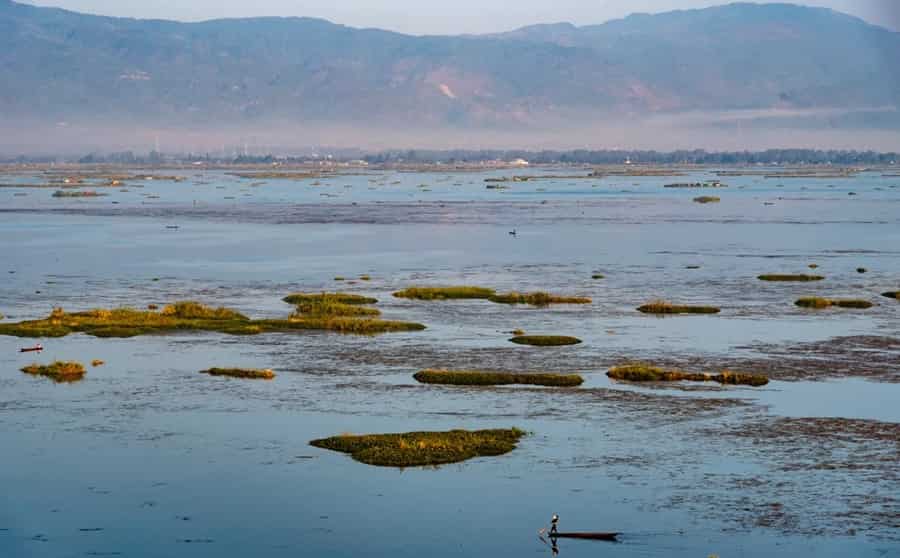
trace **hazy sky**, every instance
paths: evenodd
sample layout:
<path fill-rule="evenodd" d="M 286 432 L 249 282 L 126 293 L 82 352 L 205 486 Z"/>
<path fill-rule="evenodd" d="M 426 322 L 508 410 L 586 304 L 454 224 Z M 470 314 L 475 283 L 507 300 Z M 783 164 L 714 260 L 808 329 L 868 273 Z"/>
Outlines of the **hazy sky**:
<path fill-rule="evenodd" d="M 106 15 L 187 20 L 197 20 L 227 17 L 276 16 L 310 16 L 358 27 L 376 27 L 414 34 L 482 33 L 508 30 L 535 23 L 567 21 L 580 25 L 599 23 L 635 12 L 654 12 L 723 4 L 725 0 L 419 0 L 67 0 L 25 0 L 35 5 L 60 7 L 72 10 Z M 900 0 L 808 0 L 795 3 L 828 7 L 861 17 L 871 22 L 900 30 Z"/>

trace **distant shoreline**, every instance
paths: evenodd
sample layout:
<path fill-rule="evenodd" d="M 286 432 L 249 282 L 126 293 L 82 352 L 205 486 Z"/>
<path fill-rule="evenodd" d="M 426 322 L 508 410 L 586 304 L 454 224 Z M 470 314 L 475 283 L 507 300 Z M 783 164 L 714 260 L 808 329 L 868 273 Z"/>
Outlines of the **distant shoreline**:
<path fill-rule="evenodd" d="M 380 168 L 401 169 L 412 167 L 475 169 L 496 168 L 525 169 L 536 166 L 666 166 L 714 166 L 847 167 L 876 166 L 890 169 L 899 168 L 900 154 L 894 152 L 800 149 L 772 149 L 761 151 L 728 151 L 682 150 L 670 152 L 638 150 L 547 150 L 539 151 L 517 150 L 429 150 L 415 149 L 389 150 L 369 153 L 356 150 L 336 150 L 332 155 L 324 148 L 323 154 L 210 156 L 187 153 L 162 154 L 153 152 L 146 155 L 127 152 L 87 155 L 80 157 L 50 156 L 32 156 L 0 157 L 0 168 L 11 169 L 22 167 L 44 166 L 58 168 L 62 166 L 160 169 L 216 168 L 231 169 L 315 168 L 320 170 L 331 168 Z"/>

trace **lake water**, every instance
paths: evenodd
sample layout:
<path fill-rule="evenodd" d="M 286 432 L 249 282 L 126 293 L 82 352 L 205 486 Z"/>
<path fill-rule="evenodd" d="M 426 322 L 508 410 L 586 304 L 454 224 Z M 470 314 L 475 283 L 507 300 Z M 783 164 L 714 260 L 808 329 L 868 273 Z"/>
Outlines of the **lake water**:
<path fill-rule="evenodd" d="M 426 331 L 363 337 L 314 332 L 236 337 L 203 333 L 108 340 L 79 335 L 44 340 L 40 356 L 17 352 L 36 340 L 0 337 L 0 557 L 120 556 L 497 556 L 552 555 L 536 532 L 559 512 L 562 530 L 623 532 L 621 544 L 560 540 L 560 555 L 630 557 L 900 556 L 900 304 L 879 294 L 900 288 L 900 179 L 872 171 L 849 178 L 724 177 L 727 189 L 664 189 L 663 184 L 713 179 L 709 168 L 677 177 L 560 178 L 503 184 L 509 189 L 488 189 L 484 180 L 521 171 L 446 173 L 368 172 L 305 180 L 240 179 L 220 171 L 180 171 L 185 181 L 133 180 L 99 198 L 53 198 L 53 188 L 0 187 L 0 312 L 8 322 L 43 317 L 55 306 L 77 310 L 193 299 L 259 316 L 284 316 L 292 309 L 280 299 L 291 291 L 341 290 L 375 296 L 385 317 L 422 322 Z M 384 469 L 307 445 L 309 440 L 337 434 L 513 426 L 530 432 L 508 455 L 434 468 Z M 774 378 L 765 388 L 721 388 L 715 385 L 638 386 L 608 381 L 607 367 L 626 360 L 673 362 L 713 371 L 724 366 L 758 367 Z M 417 385 L 410 375 L 426 367 L 579 372 L 587 379 L 582 389 L 456 388 Z M 535 308 L 476 301 L 428 302 L 396 299 L 390 293 L 406 286 L 457 284 L 590 296 L 592 305 Z M 31 361 L 104 359 L 77 384 L 59 385 L 18 372 Z M 721 306 L 718 315 L 654 318 L 634 308 L 655 298 Z M 578 336 L 582 345 L 542 350 L 508 343 L 513 330 Z M 273 367 L 279 376 L 269 383 L 206 377 L 196 371 L 214 366 Z M 801 310 L 792 301 L 804 295 L 871 299 L 870 310 Z M 815 283 L 764 283 L 755 278 L 762 273 L 804 273 L 813 262 L 826 280 Z M 6 185 L 45 183 L 46 177 L 25 171 L 1 178 Z M 587 170 L 546 168 L 527 174 L 578 175 Z M 719 195 L 722 202 L 702 205 L 691 201 L 696 195 Z"/>

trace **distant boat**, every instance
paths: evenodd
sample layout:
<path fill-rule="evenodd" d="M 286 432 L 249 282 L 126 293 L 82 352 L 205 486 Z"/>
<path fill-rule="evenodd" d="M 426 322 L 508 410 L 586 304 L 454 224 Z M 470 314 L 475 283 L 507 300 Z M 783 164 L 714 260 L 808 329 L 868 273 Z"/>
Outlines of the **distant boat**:
<path fill-rule="evenodd" d="M 20 353 L 34 352 L 38 352 L 43 350 L 43 346 L 39 344 L 33 347 L 22 348 L 20 349 Z"/>
<path fill-rule="evenodd" d="M 620 533 L 614 532 L 595 532 L 597 533 L 583 532 L 580 533 L 576 532 L 569 533 L 563 532 L 549 534 L 550 538 L 561 538 L 576 539 L 593 540 L 616 541 Z"/>

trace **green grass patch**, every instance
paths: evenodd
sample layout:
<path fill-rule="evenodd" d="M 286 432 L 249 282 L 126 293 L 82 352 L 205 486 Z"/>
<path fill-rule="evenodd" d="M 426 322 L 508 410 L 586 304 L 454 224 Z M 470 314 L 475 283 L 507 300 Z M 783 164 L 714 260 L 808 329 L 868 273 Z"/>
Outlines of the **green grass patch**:
<path fill-rule="evenodd" d="M 509 341 L 517 344 L 543 347 L 556 346 L 561 346 L 574 345 L 582 343 L 580 339 L 569 336 L 532 335 L 521 335 L 511 338 Z"/>
<path fill-rule="evenodd" d="M 456 430 L 444 432 L 416 432 L 389 434 L 354 435 L 348 434 L 310 441 L 311 446 L 350 454 L 353 459 L 366 464 L 378 466 L 405 467 L 432 466 L 459 462 L 478 457 L 503 455 L 513 450 L 526 432 L 513 428 L 472 431 Z"/>
<path fill-rule="evenodd" d="M 488 299 L 496 294 L 494 290 L 486 288 L 470 286 L 450 286 L 446 287 L 412 287 L 393 293 L 393 297 L 420 300 L 446 300 L 469 299 Z"/>
<path fill-rule="evenodd" d="M 79 332 L 98 337 L 132 337 L 141 335 L 196 331 L 209 331 L 235 335 L 252 335 L 269 332 L 285 332 L 307 330 L 325 330 L 351 334 L 371 335 L 390 332 L 424 330 L 425 326 L 421 324 L 352 316 L 306 315 L 294 316 L 288 319 L 274 319 L 252 320 L 237 312 L 226 308 L 210 308 L 195 302 L 180 302 L 166 307 L 160 312 L 140 311 L 127 308 L 68 313 L 58 307 L 47 318 L 16 323 L 0 323 L 0 334 L 21 337 L 60 337 Z"/>
<path fill-rule="evenodd" d="M 305 302 L 326 299 L 344 304 L 353 305 L 369 305 L 377 303 L 377 299 L 355 294 L 339 293 L 293 293 L 285 297 L 283 301 L 287 303 L 296 305 Z"/>
<path fill-rule="evenodd" d="M 704 204 L 713 203 L 717 203 L 721 201 L 720 197 L 714 196 L 700 196 L 692 199 L 696 203 Z"/>
<path fill-rule="evenodd" d="M 548 306 L 552 304 L 590 304 L 592 299 L 584 297 L 567 297 L 554 295 L 544 292 L 521 293 L 513 292 L 494 295 L 488 298 L 491 302 L 505 304 L 527 304 L 535 306 Z"/>
<path fill-rule="evenodd" d="M 303 318 L 310 316 L 367 316 L 371 317 L 378 316 L 382 313 L 378 309 L 362 306 L 345 304 L 337 302 L 324 300 L 325 301 L 309 301 L 298 304 L 296 310 L 291 316 L 292 319 Z"/>
<path fill-rule="evenodd" d="M 804 274 L 764 274 L 758 276 L 758 279 L 763 281 L 782 282 L 808 282 L 824 280 L 825 276 Z"/>
<path fill-rule="evenodd" d="M 558 387 L 573 387 L 581 385 L 584 380 L 580 375 L 569 374 L 531 373 L 519 373 L 484 371 L 471 370 L 459 371 L 428 369 L 417 373 L 413 376 L 419 383 L 433 384 L 467 386 L 527 385 L 534 385 Z"/>
<path fill-rule="evenodd" d="M 58 383 L 67 383 L 79 381 L 83 378 L 86 373 L 85 367 L 77 362 L 55 361 L 48 365 L 32 364 L 21 368 L 21 371 L 27 374 L 41 376 L 49 378 Z"/>
<path fill-rule="evenodd" d="M 179 301 L 164 307 L 160 313 L 162 316 L 169 316 L 180 319 L 199 320 L 247 321 L 250 320 L 246 316 L 236 311 L 223 307 L 213 308 L 194 301 Z M 95 310 L 94 312 L 102 314 L 106 313 L 111 316 L 113 311 Z"/>
<path fill-rule="evenodd" d="M 649 314 L 715 314 L 720 312 L 720 308 L 711 306 L 685 305 L 677 305 L 664 300 L 654 300 L 637 308 L 638 311 Z"/>
<path fill-rule="evenodd" d="M 275 373 L 269 369 L 255 369 L 233 368 L 214 368 L 216 367 L 201 371 L 201 373 L 216 376 L 224 376 L 236 378 L 251 379 L 261 379 L 270 380 L 275 378 Z"/>
<path fill-rule="evenodd" d="M 394 297 L 421 300 L 461 300 L 482 299 L 501 304 L 527 304 L 537 306 L 547 306 L 553 304 L 591 304 L 591 299 L 583 297 L 565 297 L 542 292 L 522 293 L 514 292 L 498 294 L 495 290 L 481 287 L 465 286 L 451 286 L 449 287 L 413 287 L 393 293 Z"/>
<path fill-rule="evenodd" d="M 338 316 L 355 317 L 372 317 L 380 315 L 380 310 L 362 305 L 374 300 L 356 295 L 334 294 L 323 293 L 318 295 L 291 295 L 284 300 L 296 300 L 296 311 L 291 315 L 291 319 L 302 319 L 308 317 Z M 350 303 L 342 302 L 349 299 Z"/>
<path fill-rule="evenodd" d="M 835 306 L 840 308 L 857 309 L 867 309 L 875 306 L 872 302 L 860 299 L 830 299 L 822 297 L 804 297 L 795 301 L 795 305 L 803 308 L 816 309 L 823 309 Z"/>
<path fill-rule="evenodd" d="M 683 381 L 706 382 L 716 382 L 729 385 L 747 385 L 757 387 L 765 385 L 769 382 L 767 376 L 737 373 L 725 370 L 717 374 L 697 373 L 666 369 L 644 363 L 632 363 L 611 368 L 606 375 L 612 379 L 633 382 L 672 382 Z"/>

